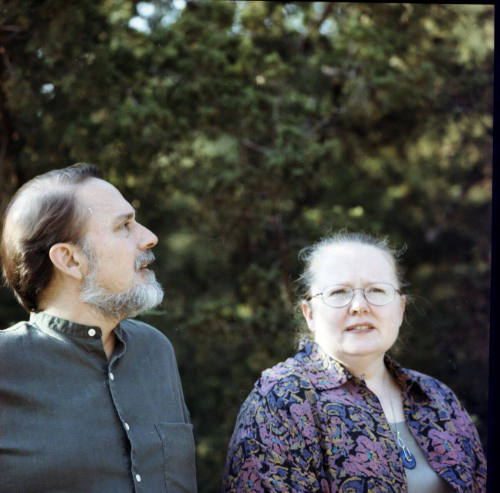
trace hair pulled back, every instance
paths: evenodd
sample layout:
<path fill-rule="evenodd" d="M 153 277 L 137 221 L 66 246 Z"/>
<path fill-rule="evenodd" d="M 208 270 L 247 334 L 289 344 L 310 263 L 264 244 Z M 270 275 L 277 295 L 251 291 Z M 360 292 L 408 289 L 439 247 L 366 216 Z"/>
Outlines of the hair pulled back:
<path fill-rule="evenodd" d="M 53 266 L 49 256 L 49 251 L 52 245 L 61 242 L 79 243 L 87 216 L 78 203 L 75 196 L 75 186 L 91 178 L 101 178 L 101 172 L 96 166 L 84 163 L 78 163 L 65 168 L 50 171 L 34 178 L 23 185 L 15 194 L 8 205 L 4 215 L 1 235 L 0 250 L 2 262 L 2 271 L 5 284 L 12 289 L 17 299 L 27 311 L 37 311 L 39 297 L 52 278 Z"/>
<path fill-rule="evenodd" d="M 334 245 L 349 244 L 358 244 L 372 246 L 378 249 L 384 253 L 390 261 L 394 269 L 395 275 L 400 287 L 405 285 L 398 260 L 404 252 L 405 248 L 398 250 L 391 247 L 387 238 L 378 238 L 359 232 L 339 232 L 324 238 L 316 243 L 308 247 L 303 248 L 299 253 L 299 259 L 304 262 L 304 269 L 297 281 L 299 285 L 299 296 L 301 301 L 309 300 L 311 296 L 311 286 L 313 281 L 314 273 L 312 267 L 314 260 L 326 249 Z"/>

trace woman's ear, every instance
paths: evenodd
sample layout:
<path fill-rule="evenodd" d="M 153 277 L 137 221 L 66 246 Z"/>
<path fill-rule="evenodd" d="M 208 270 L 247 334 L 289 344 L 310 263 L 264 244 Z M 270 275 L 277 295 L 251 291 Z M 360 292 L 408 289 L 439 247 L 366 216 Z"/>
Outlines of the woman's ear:
<path fill-rule="evenodd" d="M 401 311 L 401 323 L 403 322 L 406 305 L 407 299 L 408 298 L 404 295 L 402 295 L 401 298 L 401 303 L 400 307 Z"/>
<path fill-rule="evenodd" d="M 302 311 L 305 319 L 308 326 L 311 331 L 314 331 L 314 323 L 312 307 L 310 302 L 308 301 L 303 301 L 301 305 L 302 307 Z"/>
<path fill-rule="evenodd" d="M 61 273 L 78 280 L 83 280 L 84 256 L 79 247 L 71 243 L 56 243 L 49 249 L 49 256 L 55 268 Z"/>

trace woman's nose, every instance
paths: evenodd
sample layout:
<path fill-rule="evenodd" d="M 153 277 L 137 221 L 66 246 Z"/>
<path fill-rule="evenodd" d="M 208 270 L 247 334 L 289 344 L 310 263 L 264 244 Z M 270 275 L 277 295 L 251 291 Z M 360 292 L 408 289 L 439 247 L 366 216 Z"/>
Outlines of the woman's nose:
<path fill-rule="evenodd" d="M 356 289 L 353 293 L 353 298 L 350 304 L 350 311 L 354 313 L 362 311 L 368 311 L 368 304 L 365 297 L 362 289 Z"/>

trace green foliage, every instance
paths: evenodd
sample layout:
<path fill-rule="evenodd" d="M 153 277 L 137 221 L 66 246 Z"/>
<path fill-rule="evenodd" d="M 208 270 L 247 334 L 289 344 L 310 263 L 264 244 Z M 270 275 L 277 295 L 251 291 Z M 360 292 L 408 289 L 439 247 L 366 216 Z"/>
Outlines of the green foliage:
<path fill-rule="evenodd" d="M 493 15 L 492 6 L 460 5 L 238 2 L 209 1 L 189 2 L 182 8 L 169 0 L 155 0 L 142 32 L 129 23 L 145 3 L 109 0 L 82 2 L 17 0 L 1 7 L 1 91 L 0 193 L 3 205 L 18 185 L 39 172 L 81 161 L 96 162 L 138 209 L 140 219 L 159 235 L 157 274 L 168 292 L 161 312 L 144 318 L 166 332 L 174 344 L 196 433 L 200 492 L 218 491 L 227 446 L 238 408 L 261 371 L 294 352 L 296 326 L 301 324 L 295 308 L 294 281 L 300 273 L 297 251 L 340 227 L 391 236 L 396 246 L 407 245 L 404 266 L 412 298 L 397 355 L 403 364 L 441 378 L 455 390 L 477 422 L 483 441 L 486 436 L 492 109 Z M 0 293 L 2 328 L 23 316 L 6 290 Z"/>

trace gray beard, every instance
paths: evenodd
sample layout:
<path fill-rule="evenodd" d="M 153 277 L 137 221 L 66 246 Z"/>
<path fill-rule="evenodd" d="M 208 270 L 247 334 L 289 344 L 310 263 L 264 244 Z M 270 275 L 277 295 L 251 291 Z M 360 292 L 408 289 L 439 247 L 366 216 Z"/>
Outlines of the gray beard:
<path fill-rule="evenodd" d="M 81 301 L 88 304 L 106 317 L 123 319 L 134 316 L 143 311 L 151 309 L 160 304 L 163 298 L 163 289 L 156 279 L 155 274 L 151 271 L 142 271 L 143 281 L 139 281 L 127 290 L 117 293 L 113 293 L 97 284 L 96 280 L 98 269 L 97 261 L 95 253 L 89 245 L 83 244 L 81 246 L 84 253 L 88 258 L 90 267 L 90 271 L 83 281 L 80 296 Z M 143 263 L 154 259 L 154 254 L 150 251 L 146 251 L 141 253 L 136 260 L 136 270 L 138 270 Z"/>

